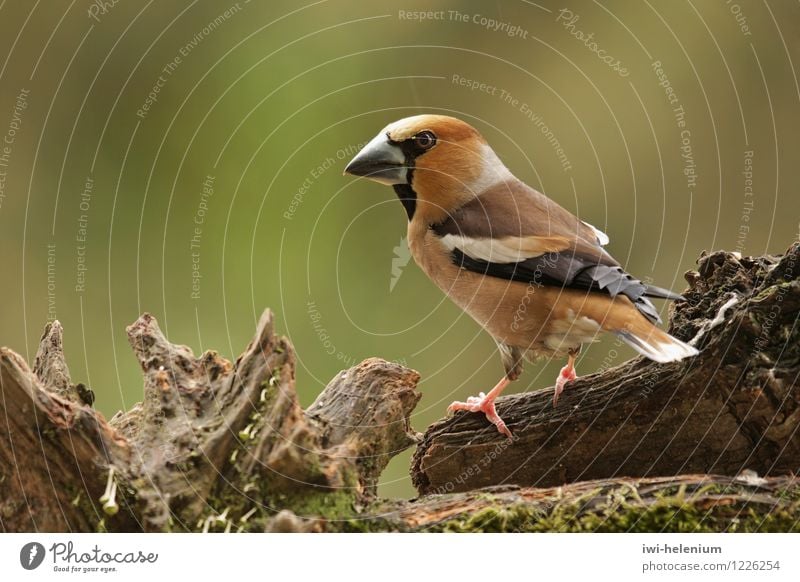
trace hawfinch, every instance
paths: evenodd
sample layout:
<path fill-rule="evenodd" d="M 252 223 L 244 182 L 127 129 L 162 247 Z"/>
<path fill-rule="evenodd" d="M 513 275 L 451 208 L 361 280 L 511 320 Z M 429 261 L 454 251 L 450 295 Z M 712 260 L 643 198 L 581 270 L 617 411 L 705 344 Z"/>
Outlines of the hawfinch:
<path fill-rule="evenodd" d="M 484 413 L 503 435 L 512 434 L 495 410 L 495 398 L 522 373 L 523 358 L 566 357 L 568 361 L 557 378 L 552 402 L 555 406 L 566 384 L 577 377 L 573 365 L 583 343 L 593 342 L 600 331 L 612 332 L 641 354 L 657 362 L 670 362 L 698 354 L 695 348 L 667 334 L 655 325 L 661 320 L 649 297 L 681 301 L 679 294 L 644 283 L 625 272 L 618 262 L 602 247 L 609 242 L 606 235 L 512 175 L 477 130 L 459 119 L 437 115 L 422 115 L 404 118 L 385 127 L 348 164 L 344 173 L 364 177 L 393 187 L 408 216 L 408 243 L 413 258 L 432 281 L 496 340 L 506 374 L 488 393 L 450 404 L 449 409 Z"/>

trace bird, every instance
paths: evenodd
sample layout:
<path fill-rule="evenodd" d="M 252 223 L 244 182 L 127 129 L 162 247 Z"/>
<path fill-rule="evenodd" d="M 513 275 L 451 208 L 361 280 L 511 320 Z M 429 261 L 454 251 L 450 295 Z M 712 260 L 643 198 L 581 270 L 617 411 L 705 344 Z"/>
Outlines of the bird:
<path fill-rule="evenodd" d="M 567 358 L 554 384 L 553 407 L 568 383 L 576 379 L 575 361 L 583 345 L 594 342 L 602 331 L 615 334 L 640 354 L 658 363 L 673 362 L 696 355 L 699 350 L 659 329 L 660 317 L 650 298 L 682 301 L 682 295 L 644 282 L 629 274 L 603 247 L 610 242 L 607 235 L 513 175 L 476 128 L 462 120 L 445 115 L 426 114 L 407 117 L 389 124 L 364 146 L 346 166 L 343 173 L 392 186 L 407 215 L 407 244 L 416 263 L 438 288 L 489 333 L 496 342 L 505 374 L 491 390 L 451 404 L 447 410 L 483 413 L 499 432 L 513 439 L 512 432 L 497 412 L 495 402 L 504 389 L 521 375 L 524 362 L 544 358 Z"/>

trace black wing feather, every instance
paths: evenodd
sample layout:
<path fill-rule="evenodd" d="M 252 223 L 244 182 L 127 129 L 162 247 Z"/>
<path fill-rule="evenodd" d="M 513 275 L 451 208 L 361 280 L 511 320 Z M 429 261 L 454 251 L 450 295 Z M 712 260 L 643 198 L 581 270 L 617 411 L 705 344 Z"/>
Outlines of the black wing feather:
<path fill-rule="evenodd" d="M 612 297 L 621 294 L 629 298 L 640 312 L 652 322 L 657 323 L 661 321 L 655 306 L 645 297 L 650 296 L 671 299 L 682 299 L 681 296 L 663 289 L 647 285 L 624 271 L 621 266 L 614 264 L 601 264 L 597 258 L 583 256 L 576 251 L 572 252 L 549 253 L 515 263 L 497 263 L 478 260 L 468 256 L 456 247 L 452 252 L 453 262 L 461 268 L 491 276 L 516 281 L 606 293 Z"/>

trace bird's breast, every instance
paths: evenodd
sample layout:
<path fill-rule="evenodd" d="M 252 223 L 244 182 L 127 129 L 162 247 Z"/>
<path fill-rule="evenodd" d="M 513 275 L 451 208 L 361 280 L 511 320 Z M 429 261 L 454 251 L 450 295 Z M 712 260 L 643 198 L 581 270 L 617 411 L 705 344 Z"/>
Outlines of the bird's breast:
<path fill-rule="evenodd" d="M 468 314 L 498 341 L 528 351 L 530 355 L 565 355 L 567 351 L 594 340 L 606 323 L 612 320 L 620 302 L 600 294 L 566 289 L 560 287 L 502 279 L 460 268 L 453 263 L 451 252 L 432 230 L 421 233 L 410 228 L 408 240 L 412 256 L 425 273 L 451 300 Z"/>
<path fill-rule="evenodd" d="M 526 345 L 544 341 L 543 337 L 538 337 L 538 333 L 547 323 L 552 307 L 547 299 L 548 293 L 541 287 L 484 275 L 458 267 L 453 261 L 451 252 L 437 235 L 430 230 L 423 234 L 409 230 L 409 244 L 412 256 L 423 271 L 449 298 L 488 331 L 494 338 L 512 345 Z"/>

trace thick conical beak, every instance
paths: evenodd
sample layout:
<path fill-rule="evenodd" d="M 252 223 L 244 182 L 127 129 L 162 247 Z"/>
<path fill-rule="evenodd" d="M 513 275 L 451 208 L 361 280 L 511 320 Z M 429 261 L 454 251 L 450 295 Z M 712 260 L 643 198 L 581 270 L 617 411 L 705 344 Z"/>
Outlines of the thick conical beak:
<path fill-rule="evenodd" d="M 407 169 L 405 157 L 399 145 L 392 143 L 385 134 L 379 134 L 364 147 L 349 163 L 344 170 L 344 173 L 367 178 L 386 185 L 407 184 Z"/>

